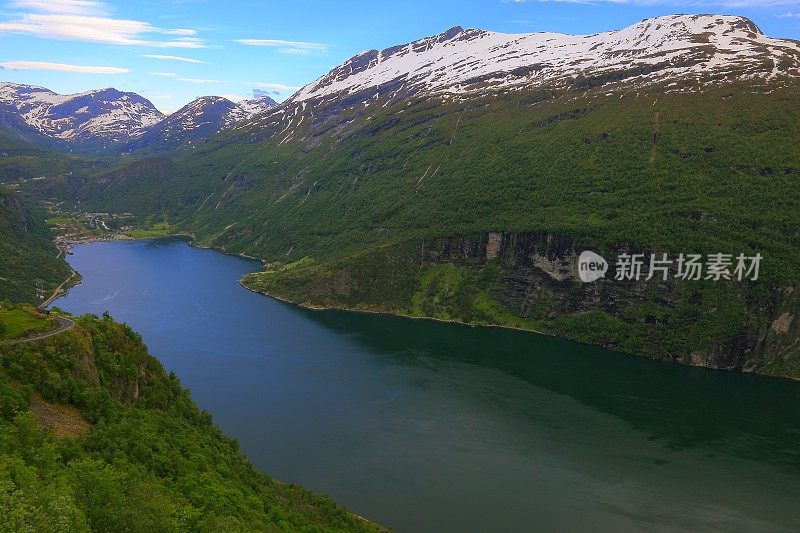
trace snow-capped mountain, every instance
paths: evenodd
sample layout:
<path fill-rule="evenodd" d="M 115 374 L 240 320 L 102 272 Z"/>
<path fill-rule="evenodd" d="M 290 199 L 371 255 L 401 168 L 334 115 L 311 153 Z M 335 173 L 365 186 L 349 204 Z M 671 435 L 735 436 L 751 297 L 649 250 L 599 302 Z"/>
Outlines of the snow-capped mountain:
<path fill-rule="evenodd" d="M 149 129 L 144 135 L 128 144 L 126 151 L 132 151 L 144 148 L 151 148 L 155 150 L 177 147 L 185 142 L 208 138 L 236 122 L 235 117 L 242 112 L 235 104 L 226 98 L 211 96 L 207 96 L 196 99 L 167 117 L 159 123 Z"/>
<path fill-rule="evenodd" d="M 67 143 L 93 143 L 105 146 L 126 142 L 141 135 L 148 129 L 162 120 L 165 116 L 155 108 L 151 102 L 135 93 L 123 92 L 110 88 L 69 95 L 61 95 L 44 88 L 12 83 L 0 83 L 0 108 L 5 118 L 4 122 L 23 134 L 32 133 Z"/>
<path fill-rule="evenodd" d="M 277 105 L 271 98 L 256 98 L 235 103 L 225 98 L 216 96 L 204 96 L 196 99 L 150 128 L 143 135 L 126 145 L 126 151 L 140 150 L 145 148 L 158 151 L 176 148 L 186 143 L 207 139 Z"/>
<path fill-rule="evenodd" d="M 580 87 L 581 80 L 588 87 L 613 83 L 630 85 L 670 79 L 683 80 L 720 78 L 733 75 L 745 79 L 757 76 L 769 78 L 800 75 L 800 42 L 769 38 L 751 21 L 742 17 L 707 15 L 676 15 L 649 19 L 622 30 L 587 36 L 577 36 L 551 33 L 507 34 L 455 27 L 441 34 L 379 51 L 373 50 L 359 54 L 299 91 L 290 101 L 303 102 L 314 99 L 330 100 L 347 98 L 353 101 L 387 96 L 400 98 L 417 93 L 466 95 L 487 90 L 507 90 L 525 87 L 548 86 Z"/>
<path fill-rule="evenodd" d="M 263 94 L 258 95 L 254 98 L 237 102 L 237 106 L 240 111 L 236 119 L 238 121 L 247 120 L 260 113 L 264 112 L 277 106 L 277 102 L 267 95 Z"/>
<path fill-rule="evenodd" d="M 92 151 L 115 150 L 123 147 L 127 150 L 149 147 L 175 148 L 185 142 L 206 138 L 244 121 L 277 105 L 270 97 L 263 96 L 235 103 L 225 98 L 212 96 L 198 98 L 171 115 L 166 116 L 156 109 L 151 102 L 137 94 L 111 88 L 70 95 L 61 95 L 44 88 L 14 83 L 0 83 L 0 124 L 10 127 L 25 137 L 54 147 L 86 149 Z"/>
<path fill-rule="evenodd" d="M 0 82 L 0 122 L 25 135 L 34 132 L 62 146 L 102 146 L 113 150 L 168 149 L 208 137 L 235 126 L 252 124 L 248 134 L 261 128 L 267 136 L 270 124 L 278 124 L 292 136 L 291 125 L 329 105 L 340 108 L 380 101 L 382 106 L 414 96 L 443 96 L 449 98 L 468 98 L 479 93 L 541 88 L 589 90 L 601 87 L 603 91 L 642 89 L 657 82 L 661 90 L 698 90 L 710 84 L 734 80 L 776 85 L 791 79 L 800 79 L 800 42 L 766 37 L 752 21 L 741 17 L 713 15 L 674 15 L 645 20 L 626 29 L 586 36 L 577 36 L 551 33 L 507 34 L 455 27 L 438 35 L 379 51 L 373 50 L 359 54 L 303 88 L 281 106 L 265 95 L 236 103 L 221 97 L 201 97 L 166 118 L 149 101 L 136 94 L 107 89 L 63 97 L 44 88 Z"/>

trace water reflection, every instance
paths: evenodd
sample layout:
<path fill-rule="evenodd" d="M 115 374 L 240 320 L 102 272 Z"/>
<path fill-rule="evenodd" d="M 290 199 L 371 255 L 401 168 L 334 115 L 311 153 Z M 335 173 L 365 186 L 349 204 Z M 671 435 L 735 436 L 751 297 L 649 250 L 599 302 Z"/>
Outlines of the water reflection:
<path fill-rule="evenodd" d="M 402 531 L 528 531 L 532 529 L 580 530 L 701 529 L 743 530 L 800 529 L 795 492 L 800 478 L 798 453 L 800 386 L 789 382 L 663 364 L 532 334 L 342 312 L 304 310 L 246 291 L 237 282 L 258 264 L 190 246 L 179 240 L 125 243 L 100 243 L 77 247 L 70 260 L 85 280 L 56 304 L 75 313 L 108 311 L 140 332 L 153 353 L 188 386 L 200 406 L 211 411 L 224 432 L 236 437 L 256 467 L 281 479 L 327 493 L 351 509 Z"/>
<path fill-rule="evenodd" d="M 782 380 L 681 366 L 612 353 L 607 350 L 528 333 L 490 328 L 481 328 L 347 312 L 300 310 L 305 317 L 341 335 L 346 335 L 365 348 L 397 364 L 413 365 L 435 372 L 452 361 L 499 370 L 535 386 L 568 396 L 594 409 L 621 419 L 667 448 L 678 450 L 705 445 L 716 453 L 730 453 L 745 458 L 776 463 L 797 473 L 800 469 L 800 384 Z M 523 409 L 520 414 L 531 413 Z"/>

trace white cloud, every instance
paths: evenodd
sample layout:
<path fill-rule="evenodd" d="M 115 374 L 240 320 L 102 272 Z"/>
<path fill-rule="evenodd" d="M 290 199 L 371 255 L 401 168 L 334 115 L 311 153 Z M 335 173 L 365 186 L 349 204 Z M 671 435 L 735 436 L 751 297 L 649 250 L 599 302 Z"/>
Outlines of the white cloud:
<path fill-rule="evenodd" d="M 141 56 L 141 57 L 153 59 L 164 60 L 168 60 L 184 62 L 196 64 L 201 64 L 205 62 L 199 60 L 178 56 L 165 55 L 153 54 L 146 54 Z"/>
<path fill-rule="evenodd" d="M 298 48 L 284 48 L 279 50 L 280 53 L 291 55 L 309 55 L 312 51 L 308 49 Z"/>
<path fill-rule="evenodd" d="M 83 15 L 94 15 L 105 14 L 107 10 L 104 4 L 100 2 L 92 0 L 14 0 L 9 4 L 13 8 L 51 13 Z"/>
<path fill-rule="evenodd" d="M 34 61 L 9 61 L 0 63 L 0 67 L 7 69 L 20 70 L 40 70 L 68 72 L 99 74 L 120 74 L 130 72 L 129 69 L 105 66 L 90 66 Z"/>
<path fill-rule="evenodd" d="M 175 80 L 189 83 L 200 84 L 210 84 L 229 83 L 224 80 L 219 80 L 199 78 L 192 78 L 179 76 L 178 74 L 171 72 L 152 72 L 151 74 L 155 76 L 170 78 Z"/>
<path fill-rule="evenodd" d="M 249 86 L 255 87 L 269 91 L 275 94 L 290 92 L 294 92 L 302 88 L 301 86 L 293 86 L 279 83 L 267 82 L 248 82 Z"/>
<path fill-rule="evenodd" d="M 143 21 L 119 19 L 108 16 L 108 9 L 105 3 L 93 0 L 14 0 L 10 6 L 26 10 L 27 12 L 17 14 L 12 18 L 0 22 L 0 33 L 11 33 L 29 35 L 46 39 L 81 41 L 119 45 L 135 45 L 165 48 L 205 48 L 203 41 L 196 36 L 196 30 L 183 28 L 159 28 Z M 170 36 L 164 39 L 152 38 L 153 34 Z"/>
<path fill-rule="evenodd" d="M 233 102 L 238 102 L 248 99 L 246 98 L 248 97 L 234 94 L 222 94 L 218 96 L 220 96 L 229 100 Z"/>
<path fill-rule="evenodd" d="M 248 46 L 252 46 L 278 48 L 281 53 L 296 55 L 306 55 L 314 52 L 318 52 L 322 53 L 327 52 L 330 48 L 328 44 L 300 41 L 293 41 L 274 39 L 239 39 L 235 42 Z"/>
<path fill-rule="evenodd" d="M 197 33 L 197 31 L 192 29 L 178 28 L 174 28 L 176 29 L 171 29 L 161 30 L 162 33 L 171 35 L 186 36 L 195 36 Z"/>

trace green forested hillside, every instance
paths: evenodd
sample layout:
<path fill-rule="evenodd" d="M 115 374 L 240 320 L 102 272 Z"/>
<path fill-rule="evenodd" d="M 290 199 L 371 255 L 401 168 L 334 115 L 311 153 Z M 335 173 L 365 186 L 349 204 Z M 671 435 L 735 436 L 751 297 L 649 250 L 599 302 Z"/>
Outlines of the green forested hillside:
<path fill-rule="evenodd" d="M 81 317 L 76 328 L 41 341 L 9 344 L 9 340 L 47 333 L 58 326 L 28 305 L 0 310 L 0 531 L 354 531 L 379 529 L 321 496 L 271 479 L 254 470 L 235 444 L 212 425 L 210 414 L 199 411 L 173 374 L 166 374 L 158 361 L 148 354 L 138 335 L 107 317 Z M 35 148 L 0 130 L 0 179 L 21 183 L 26 193 L 0 187 L 0 307 L 3 301 L 39 303 L 41 293 L 47 296 L 70 275 L 70 268 L 58 254 L 43 210 L 27 194 L 48 199 L 42 179 L 32 179 L 41 175 L 79 182 L 102 170 L 102 165 Z"/>
<path fill-rule="evenodd" d="M 54 236 L 44 222 L 45 215 L 40 209 L 22 201 L 17 195 L 0 187 L 0 300 L 9 300 L 15 302 L 26 301 L 40 303 L 40 295 L 49 296 L 70 274 L 70 269 L 66 263 L 58 257 L 58 251 L 52 240 Z"/>
<path fill-rule="evenodd" d="M 329 499 L 271 479 L 253 469 L 234 441 L 223 436 L 206 413 L 198 410 L 173 373 L 167 374 L 156 359 L 150 356 L 137 334 L 107 317 L 86 316 L 78 318 L 75 329 L 39 342 L 0 346 L 0 531 L 366 531 L 378 528 L 333 504 Z"/>
<path fill-rule="evenodd" d="M 33 145 L 6 128 L 0 127 L 0 300 L 23 301 L 39 303 L 39 295 L 49 296 L 70 274 L 70 269 L 63 260 L 57 257 L 58 251 L 53 242 L 53 234 L 45 223 L 48 215 L 36 201 L 42 199 L 41 193 L 46 179 L 66 179 L 73 176 L 88 176 L 94 171 L 101 171 L 104 165 L 101 161 L 62 154 Z M 19 186 L 28 187 L 29 193 L 18 193 Z"/>
<path fill-rule="evenodd" d="M 517 92 L 446 103 L 434 98 L 383 105 L 309 109 L 294 119 L 291 111 L 224 135 L 172 157 L 151 158 L 82 180 L 60 180 L 50 193 L 109 209 L 139 213 L 145 226 L 168 216 L 174 228 L 193 233 L 200 243 L 264 258 L 273 264 L 267 273 L 246 280 L 252 287 L 310 305 L 353 307 L 535 329 L 646 355 L 711 366 L 795 375 L 794 326 L 774 339 L 771 323 L 794 310 L 793 289 L 800 281 L 796 267 L 800 258 L 800 86 L 790 85 L 759 95 L 744 85 L 731 84 L 688 90 L 608 93 L 602 90 Z M 757 284 L 624 287 L 601 296 L 560 282 L 540 289 L 513 281 L 542 275 L 543 270 L 520 271 L 520 262 L 513 258 L 456 266 L 470 273 L 458 284 L 439 280 L 437 261 L 423 252 L 441 238 L 480 236 L 493 232 L 504 235 L 505 242 L 523 235 L 538 235 L 609 254 L 624 250 L 666 253 L 760 253 L 766 258 Z M 524 259 L 534 253 L 516 250 Z"/>
<path fill-rule="evenodd" d="M 567 233 L 607 244 L 627 243 L 675 251 L 698 249 L 764 250 L 773 259 L 766 273 L 774 279 L 797 280 L 798 273 L 792 266 L 800 256 L 796 209 L 800 203 L 797 183 L 800 167 L 800 88 L 783 89 L 767 95 L 748 94 L 743 87 L 727 87 L 702 93 L 586 95 L 517 94 L 446 104 L 429 101 L 390 107 L 360 118 L 349 111 L 331 118 L 323 114 L 294 129 L 291 136 L 272 134 L 280 125 L 262 125 L 220 137 L 174 161 L 164 158 L 140 162 L 86 183 L 71 192 L 90 204 L 141 213 L 170 213 L 174 221 L 197 233 L 201 242 L 289 262 L 305 257 L 325 259 L 397 241 L 488 231 L 545 231 Z"/>
<path fill-rule="evenodd" d="M 18 134 L 0 125 L 0 183 L 43 177 L 66 176 L 76 173 L 89 172 L 89 168 L 102 166 L 100 159 L 70 155 L 40 147 L 22 138 Z"/>

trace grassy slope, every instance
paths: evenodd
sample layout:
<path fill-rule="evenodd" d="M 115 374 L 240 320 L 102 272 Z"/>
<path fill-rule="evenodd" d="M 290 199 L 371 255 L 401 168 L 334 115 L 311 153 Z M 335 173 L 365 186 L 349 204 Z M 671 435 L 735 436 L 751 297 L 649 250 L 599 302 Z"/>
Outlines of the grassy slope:
<path fill-rule="evenodd" d="M 54 327 L 53 321 L 43 313 L 38 312 L 33 306 L 27 305 L 22 306 L 0 307 L 0 341 L 15 339 L 29 336 L 36 333 L 48 331 Z"/>
<path fill-rule="evenodd" d="M 375 528 L 324 498 L 294 486 L 284 485 L 255 471 L 238 449 L 236 442 L 225 437 L 213 425 L 209 414 L 199 411 L 173 374 L 167 374 L 130 329 L 105 317 L 79 317 L 77 329 L 38 343 L 3 347 L 0 370 L 0 530 L 29 531 L 48 529 L 81 531 L 98 530 L 159 531 L 367 531 Z M 67 439 L 56 438 L 51 430 L 38 429 L 35 416 L 28 410 L 31 395 L 37 391 L 49 402 L 75 406 L 92 428 L 87 434 Z"/>

